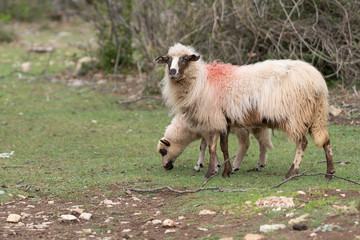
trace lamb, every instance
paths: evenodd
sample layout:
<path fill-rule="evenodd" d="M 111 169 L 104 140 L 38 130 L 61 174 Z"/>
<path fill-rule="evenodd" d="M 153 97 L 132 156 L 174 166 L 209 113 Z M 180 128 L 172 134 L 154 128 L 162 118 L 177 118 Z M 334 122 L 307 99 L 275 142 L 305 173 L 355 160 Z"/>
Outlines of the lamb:
<path fill-rule="evenodd" d="M 192 47 L 178 43 L 168 49 L 168 54 L 154 59 L 158 64 L 166 64 L 162 93 L 166 103 L 174 114 L 183 114 L 187 122 L 198 131 L 211 133 L 207 140 L 210 154 L 210 162 L 208 171 L 204 177 L 209 177 L 214 174 L 215 164 L 216 142 L 220 135 L 227 137 L 227 127 L 254 127 L 261 126 L 281 130 L 285 132 L 291 141 L 296 143 L 296 152 L 292 166 L 284 178 L 289 178 L 298 173 L 307 143 L 306 135 L 309 134 L 317 147 L 323 147 L 327 162 L 327 171 L 326 178 L 331 179 L 335 170 L 330 142 L 330 137 L 327 130 L 328 110 L 328 91 L 325 80 L 319 71 L 308 63 L 298 60 L 269 60 L 250 65 L 240 66 L 218 63 L 206 64 Z M 231 165 L 226 164 L 223 176 L 231 173 Z"/>
<path fill-rule="evenodd" d="M 206 146 L 206 140 L 203 138 L 201 133 L 194 131 L 187 125 L 183 115 L 178 113 L 172 120 L 171 124 L 167 127 L 163 138 L 158 141 L 157 151 L 162 155 L 162 164 L 165 169 L 171 170 L 176 159 L 185 149 L 190 143 L 201 138 L 200 153 L 199 159 L 194 168 L 195 171 L 199 171 L 202 166 L 203 166 Z M 260 171 L 266 164 L 266 156 L 267 148 L 273 149 L 274 148 L 271 141 L 271 136 L 267 128 L 260 127 L 249 129 L 241 128 L 234 128 L 230 131 L 236 135 L 239 141 L 239 146 L 233 166 L 233 171 L 237 171 L 242 163 L 246 153 L 250 145 L 249 137 L 249 133 L 252 133 L 259 143 L 259 147 L 260 153 L 258 161 L 258 166 L 250 170 Z M 220 164 L 216 155 L 216 171 L 218 171 Z"/>

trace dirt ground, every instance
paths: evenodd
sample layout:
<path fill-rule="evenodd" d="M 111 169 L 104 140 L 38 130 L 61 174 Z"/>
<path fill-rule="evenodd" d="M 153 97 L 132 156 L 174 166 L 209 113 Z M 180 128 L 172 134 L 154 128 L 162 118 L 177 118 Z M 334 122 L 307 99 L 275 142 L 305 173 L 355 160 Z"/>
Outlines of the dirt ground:
<path fill-rule="evenodd" d="M 1 205 L 0 218 L 0 239 L 167 239 L 217 239 L 221 237 L 236 237 L 232 239 L 242 239 L 245 233 L 259 233 L 259 228 L 264 219 L 265 211 L 261 213 L 247 213 L 239 215 L 228 212 L 217 212 L 212 215 L 198 215 L 204 207 L 195 205 L 193 214 L 186 214 L 175 217 L 168 214 L 173 207 L 172 201 L 179 196 L 173 193 L 161 192 L 151 196 L 147 194 L 129 193 L 120 196 L 122 197 L 97 195 L 87 197 L 88 201 L 78 206 L 76 202 L 65 202 L 54 200 L 43 199 L 36 201 L 30 198 L 19 199 L 19 197 L 14 197 L 15 200 Z M 322 225 L 327 224 L 337 225 L 342 228 L 324 232 L 318 231 L 313 237 L 314 227 L 304 231 L 295 231 L 290 224 L 284 229 L 270 235 L 263 235 L 265 239 L 353 239 L 360 238 L 359 212 L 348 214 L 331 214 Z M 360 200 L 360 191 L 352 191 L 321 190 L 323 195 L 328 197 L 345 195 L 349 198 Z M 82 210 L 92 214 L 90 220 L 78 219 L 71 221 L 60 220 L 62 214 L 72 214 L 79 218 L 79 213 L 70 210 L 77 208 L 78 212 Z M 300 203 L 306 202 L 323 197 L 315 193 L 316 189 L 305 191 L 306 194 L 296 196 Z M 23 219 L 18 223 L 6 223 L 6 219 L 10 213 L 21 213 Z M 279 217 L 271 218 L 269 224 L 291 220 L 282 213 Z M 175 227 L 163 227 L 161 222 L 169 218 L 175 222 Z M 124 191 L 124 185 L 111 185 L 112 192 Z M 303 207 L 302 204 L 298 204 L 291 211 L 295 212 Z M 201 226 L 212 226 L 206 228 Z"/>

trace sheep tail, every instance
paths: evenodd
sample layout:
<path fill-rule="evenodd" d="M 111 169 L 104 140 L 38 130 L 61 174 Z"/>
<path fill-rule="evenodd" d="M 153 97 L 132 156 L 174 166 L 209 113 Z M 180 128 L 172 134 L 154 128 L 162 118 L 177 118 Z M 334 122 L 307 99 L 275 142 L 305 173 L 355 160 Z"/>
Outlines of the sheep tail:
<path fill-rule="evenodd" d="M 323 96 L 320 96 L 317 102 L 317 106 L 314 117 L 314 121 L 310 129 L 310 134 L 316 146 L 319 147 L 323 146 L 330 139 L 329 134 L 327 130 L 328 114 L 328 104 L 326 96 L 321 95 Z"/>

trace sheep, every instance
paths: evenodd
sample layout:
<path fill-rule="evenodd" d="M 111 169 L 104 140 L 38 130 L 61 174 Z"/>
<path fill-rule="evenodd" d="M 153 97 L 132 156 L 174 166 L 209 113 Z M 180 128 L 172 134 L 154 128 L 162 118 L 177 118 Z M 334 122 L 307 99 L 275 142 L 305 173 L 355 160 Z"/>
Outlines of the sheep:
<path fill-rule="evenodd" d="M 170 125 L 166 127 L 165 136 L 158 141 L 157 151 L 161 154 L 162 160 L 162 164 L 165 169 L 171 170 L 176 159 L 185 149 L 190 143 L 201 138 L 202 138 L 200 146 L 200 154 L 199 159 L 194 168 L 195 171 L 199 171 L 202 166 L 203 168 L 206 146 L 207 146 L 205 138 L 203 138 L 201 133 L 193 131 L 186 123 L 182 114 L 177 114 L 172 120 Z M 233 165 L 233 172 L 237 171 L 242 163 L 246 153 L 250 145 L 249 137 L 249 133 L 252 133 L 259 143 L 259 149 L 260 153 L 258 161 L 258 166 L 249 170 L 260 171 L 266 164 L 266 156 L 267 148 L 274 149 L 271 140 L 271 136 L 267 128 L 260 127 L 251 129 L 239 128 L 234 128 L 230 131 L 237 136 L 239 143 L 239 147 Z M 216 155 L 216 173 L 220 166 Z"/>
<path fill-rule="evenodd" d="M 298 60 L 269 60 L 249 65 L 240 66 L 215 62 L 211 64 L 204 62 L 192 47 L 178 43 L 169 48 L 167 55 L 161 56 L 154 60 L 159 64 L 167 64 L 163 81 L 162 94 L 166 104 L 171 108 L 171 112 L 177 114 L 184 114 L 186 121 L 200 132 L 211 132 L 207 142 L 209 147 L 210 157 L 209 169 L 204 177 L 210 177 L 214 172 L 216 145 L 217 140 L 220 135 L 226 136 L 228 126 L 247 127 L 262 126 L 280 130 L 286 133 L 288 139 L 296 144 L 296 152 L 292 166 L 284 178 L 288 178 L 297 174 L 308 142 L 305 135 L 309 134 L 317 147 L 323 147 L 327 162 L 327 174 L 324 176 L 330 180 L 335 172 L 329 134 L 327 130 L 328 110 L 328 91 L 325 80 L 320 72 L 308 63 Z M 223 176 L 231 173 L 231 165 L 226 164 Z"/>

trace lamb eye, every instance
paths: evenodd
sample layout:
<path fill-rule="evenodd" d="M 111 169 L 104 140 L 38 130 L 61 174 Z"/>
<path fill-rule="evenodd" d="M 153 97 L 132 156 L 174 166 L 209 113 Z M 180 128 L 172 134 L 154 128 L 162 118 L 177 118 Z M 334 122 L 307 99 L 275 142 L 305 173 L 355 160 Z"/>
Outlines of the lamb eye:
<path fill-rule="evenodd" d="M 160 151 L 159 151 L 162 156 L 165 156 L 167 154 L 167 150 L 165 149 L 160 149 Z"/>

